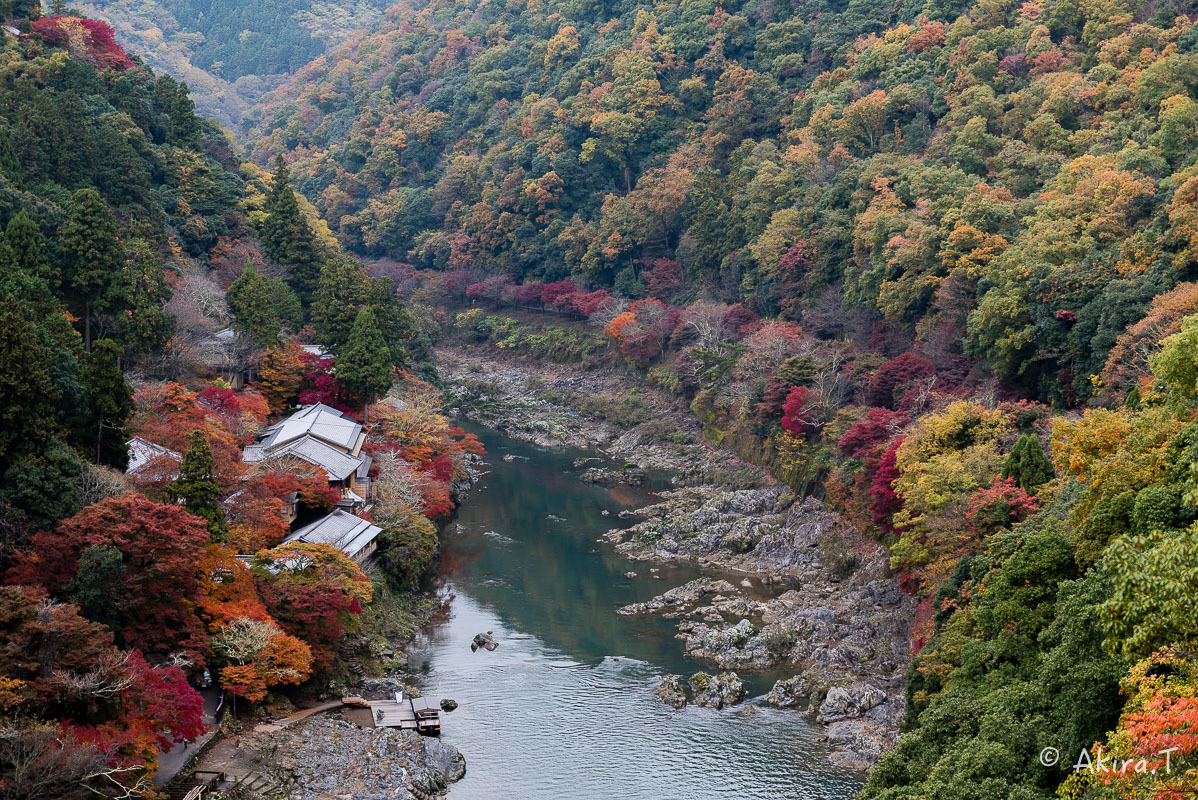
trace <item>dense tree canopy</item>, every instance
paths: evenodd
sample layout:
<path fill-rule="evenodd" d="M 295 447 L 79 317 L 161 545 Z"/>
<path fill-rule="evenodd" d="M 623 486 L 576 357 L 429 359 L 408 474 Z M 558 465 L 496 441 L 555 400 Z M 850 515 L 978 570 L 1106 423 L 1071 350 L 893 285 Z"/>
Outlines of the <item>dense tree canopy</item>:
<path fill-rule="evenodd" d="M 378 24 L 320 58 L 314 5 L 110 2 L 123 15 L 148 14 L 198 32 L 188 59 L 228 79 L 296 71 L 254 111 L 249 165 L 211 124 L 196 118 L 189 85 L 152 73 L 99 22 L 10 2 L 3 10 L 30 32 L 5 44 L 0 89 L 0 510 L 13 538 L 4 605 L 19 645 L 42 646 L 27 608 L 49 594 L 66 637 L 189 719 L 190 699 L 164 661 L 175 650 L 224 669 L 223 686 L 253 701 L 333 665 L 343 633 L 356 631 L 374 589 L 357 565 L 330 546 L 286 544 L 285 496 L 322 510 L 338 499 L 325 474 L 291 464 L 245 465 L 240 452 L 272 414 L 306 401 L 363 411 L 374 461 L 380 558 L 394 589 L 418 588 L 437 555 L 435 520 L 452 510 L 449 487 L 478 443 L 448 425 L 430 387 L 412 378 L 429 351 L 421 330 L 553 360 L 628 368 L 696 414 L 706 437 L 769 469 L 798 495 L 815 493 L 885 546 L 902 589 L 918 598 L 903 736 L 870 774 L 863 798 L 1171 797 L 1196 782 L 1195 522 L 1198 517 L 1198 123 L 1198 32 L 1184 3 L 1040 1 L 1017 4 L 778 2 L 402 2 L 382 16 L 358 4 Z M 132 753 L 180 733 L 161 719 L 98 712 L 21 672 L 19 702 L 45 701 L 60 734 L 92 742 L 100 729 Z M 1107 781 L 1042 769 L 1036 753 L 1047 744 L 1071 753 L 1097 745 L 1133 759 L 1176 743 L 1178 778 L 1150 773 Z M 103 464 L 122 466 L 125 427 L 174 452 L 131 479 L 146 495 L 100 480 Z M 395 383 L 406 402 L 368 406 Z M 122 369 L 148 376 L 131 397 Z"/>
<path fill-rule="evenodd" d="M 118 45 L 111 27 L 55 4 L 51 16 L 39 16 L 36 3 L 0 3 L 0 21 L 21 31 L 0 41 L 0 352 L 0 575 L 0 792 L 6 797 L 133 797 L 150 793 L 159 754 L 204 732 L 201 698 L 188 684 L 209 667 L 224 688 L 253 702 L 335 670 L 344 632 L 358 632 L 375 588 L 356 563 L 332 546 L 280 545 L 295 520 L 329 512 L 343 494 L 322 468 L 290 456 L 249 465 L 241 453 L 274 414 L 309 396 L 341 404 L 389 391 L 395 367 L 430 370 L 423 341 L 393 286 L 395 276 L 373 277 L 338 249 L 309 204 L 292 190 L 284 164 L 273 177 L 238 156 L 239 148 L 215 125 L 197 117 L 188 85 L 153 72 Z M 393 445 L 386 451 L 418 482 L 417 537 L 391 558 L 395 591 L 411 592 L 433 564 L 427 550 L 428 518 L 451 511 L 449 483 L 462 475 L 462 442 L 443 417 L 430 413 L 429 438 L 409 456 Z M 350 297 L 336 321 L 313 334 L 307 309 L 326 261 L 353 273 Z M 344 357 L 349 389 L 312 338 Z M 385 625 L 408 612 L 381 588 Z M 283 12 L 256 8 L 238 17 L 259 25 Z M 432 388 L 404 373 L 409 387 Z M 260 377 L 263 391 L 241 385 Z"/>

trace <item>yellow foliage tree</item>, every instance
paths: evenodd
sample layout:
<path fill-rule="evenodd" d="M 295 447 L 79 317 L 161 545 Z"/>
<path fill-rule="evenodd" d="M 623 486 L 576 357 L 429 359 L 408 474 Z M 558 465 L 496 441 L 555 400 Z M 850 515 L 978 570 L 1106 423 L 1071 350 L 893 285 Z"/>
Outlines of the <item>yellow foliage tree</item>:
<path fill-rule="evenodd" d="M 895 481 L 894 490 L 903 502 L 903 508 L 894 515 L 894 524 L 901 537 L 891 550 L 891 563 L 894 568 L 910 572 L 928 582 L 945 576 L 975 534 L 961 523 L 968 498 L 980 487 L 989 485 L 1000 472 L 1004 458 L 998 441 L 1012 430 L 1007 414 L 970 401 L 956 401 L 918 421 L 908 433 L 897 453 L 896 464 L 901 476 Z"/>

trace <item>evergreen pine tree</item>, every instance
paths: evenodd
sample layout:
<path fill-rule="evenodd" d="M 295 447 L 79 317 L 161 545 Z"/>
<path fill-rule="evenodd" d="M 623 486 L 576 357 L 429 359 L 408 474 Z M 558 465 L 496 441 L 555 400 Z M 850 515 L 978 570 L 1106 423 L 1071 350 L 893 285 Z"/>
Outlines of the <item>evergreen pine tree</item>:
<path fill-rule="evenodd" d="M 88 619 L 101 623 L 116 633 L 121 629 L 117 591 L 126 569 L 121 551 L 111 545 L 90 545 L 80 555 L 75 576 L 65 588 L 71 599 Z"/>
<path fill-rule="evenodd" d="M 44 254 L 44 240 L 36 225 L 22 209 L 10 222 L 0 245 L 0 293 L 7 301 L 21 303 L 32 309 L 42 311 L 57 308 L 62 304 L 50 283 L 53 279 L 55 288 L 58 283 L 58 272 Z"/>
<path fill-rule="evenodd" d="M 376 317 L 391 355 L 392 363 L 395 367 L 402 369 L 409 367 L 409 358 L 410 344 L 417 331 L 417 326 L 388 279 L 377 278 L 370 281 L 369 305 Z"/>
<path fill-rule="evenodd" d="M 291 288 L 282 278 L 275 277 L 268 279 L 267 286 L 270 295 L 272 308 L 280 326 L 293 333 L 298 332 L 303 325 L 303 309 L 297 296 Z"/>
<path fill-rule="evenodd" d="M 171 143 L 181 146 L 195 145 L 199 138 L 199 121 L 194 112 L 195 105 L 190 96 L 189 89 L 186 82 L 180 82 L 175 91 L 168 110 L 168 114 L 171 124 Z"/>
<path fill-rule="evenodd" d="M 277 155 L 275 163 L 275 168 L 265 203 L 266 218 L 264 224 L 262 239 L 268 255 L 279 261 L 285 261 L 290 243 L 291 228 L 296 217 L 300 216 L 299 208 L 290 184 L 290 172 L 281 155 Z"/>
<path fill-rule="evenodd" d="M 336 378 L 368 405 L 376 396 L 391 387 L 391 356 L 384 337 L 379 328 L 374 312 L 369 308 L 364 308 L 358 313 L 346 344 L 336 355 Z"/>
<path fill-rule="evenodd" d="M 158 349 L 170 336 L 173 320 L 164 310 L 164 304 L 172 296 L 166 280 L 160 256 L 146 240 L 136 239 L 129 248 L 125 282 L 128 294 L 129 316 L 122 318 L 123 340 L 128 347 L 137 352 L 144 353 Z"/>
<path fill-rule="evenodd" d="M 338 351 L 348 340 L 359 311 L 371 299 L 371 283 L 362 266 L 349 258 L 335 257 L 329 259 L 321 269 L 319 286 L 312 309 L 312 322 L 320 341 L 331 350 Z"/>
<path fill-rule="evenodd" d="M 100 194 L 93 188 L 77 190 L 72 197 L 68 207 L 67 221 L 60 230 L 59 239 L 65 254 L 70 285 L 77 299 L 83 306 L 85 348 L 91 350 L 91 317 L 93 311 L 105 311 L 119 304 L 124 264 L 115 220 Z"/>
<path fill-rule="evenodd" d="M 817 373 L 816 367 L 810 356 L 804 355 L 798 355 L 788 359 L 781 364 L 777 372 L 777 381 L 781 386 L 789 387 L 810 385 L 815 378 Z"/>
<path fill-rule="evenodd" d="M 52 357 L 41 344 L 33 325 L 17 310 L 7 306 L 0 308 L 0 471 L 6 470 L 14 458 L 22 454 L 41 452 L 48 442 L 61 432 L 55 406 L 62 393 L 51 373 Z"/>
<path fill-rule="evenodd" d="M 1016 443 L 1005 462 L 1001 474 L 1002 479 L 1013 478 L 1020 487 L 1030 492 L 1053 478 L 1055 473 L 1052 463 L 1045 454 L 1038 438 L 1030 434 L 1023 434 Z"/>
<path fill-rule="evenodd" d="M 96 340 L 87 358 L 87 364 L 81 375 L 81 381 L 86 391 L 88 419 L 87 429 L 93 438 L 95 462 L 123 470 L 128 466 L 127 442 L 130 436 L 126 423 L 136 410 L 132 392 L 119 365 L 120 347 L 109 339 Z"/>
<path fill-rule="evenodd" d="M 213 541 L 223 541 L 227 535 L 227 527 L 221 502 L 223 493 L 214 475 L 215 459 L 203 432 L 195 429 L 188 436 L 189 446 L 183 457 L 177 478 L 168 485 L 167 492 L 173 501 L 183 504 L 189 513 L 204 520 Z"/>
<path fill-rule="evenodd" d="M 9 132 L 7 127 L 0 126 L 0 175 L 6 178 L 17 187 L 21 187 L 23 183 L 20 168 L 19 162 L 16 156 L 16 152 L 12 144 Z"/>
<path fill-rule="evenodd" d="M 300 209 L 291 185 L 288 169 L 281 155 L 276 158 L 275 169 L 271 185 L 265 204 L 266 215 L 262 238 L 269 256 L 273 259 L 290 267 L 292 274 L 292 285 L 301 303 L 306 307 L 311 304 L 319 282 L 322 261 L 317 243 Z"/>
<path fill-rule="evenodd" d="M 613 288 L 618 294 L 631 299 L 638 299 L 645 296 L 645 286 L 632 266 L 625 268 L 617 274 L 613 283 Z"/>
<path fill-rule="evenodd" d="M 256 347 L 266 347 L 277 341 L 279 333 L 279 321 L 276 315 L 268 279 L 256 271 L 248 259 L 242 273 L 229 287 L 226 297 L 229 309 L 234 318 L 233 326 L 236 331 L 248 337 Z"/>
<path fill-rule="evenodd" d="M 61 302 L 45 281 L 20 270 L 12 268 L 2 252 L 0 252 L 0 297 L 7 303 L 18 303 L 37 312 L 50 311 L 61 307 Z"/>
<path fill-rule="evenodd" d="M 2 256 L 5 266 L 21 270 L 27 274 L 45 280 L 50 289 L 57 289 L 61 278 L 57 269 L 45 255 L 45 240 L 36 224 L 22 208 L 9 222 L 4 233 Z"/>
<path fill-rule="evenodd" d="M 37 20 L 41 15 L 41 5 L 40 0 L 11 0 L 8 4 L 10 14 L 15 18 L 25 20 Z"/>
<path fill-rule="evenodd" d="M 22 512 L 36 528 L 49 530 L 59 521 L 78 512 L 82 506 L 78 485 L 78 479 L 86 467 L 74 449 L 60 440 L 53 439 L 39 452 L 32 452 L 17 459 L 0 477 L 0 502 Z"/>
<path fill-rule="evenodd" d="M 710 286 L 718 286 L 720 282 L 719 270 L 724 257 L 744 243 L 743 224 L 740 219 L 740 214 L 729 207 L 726 182 L 718 173 L 710 169 L 703 169 L 697 174 L 686 211 L 687 234 L 691 242 L 694 268 L 704 283 Z"/>

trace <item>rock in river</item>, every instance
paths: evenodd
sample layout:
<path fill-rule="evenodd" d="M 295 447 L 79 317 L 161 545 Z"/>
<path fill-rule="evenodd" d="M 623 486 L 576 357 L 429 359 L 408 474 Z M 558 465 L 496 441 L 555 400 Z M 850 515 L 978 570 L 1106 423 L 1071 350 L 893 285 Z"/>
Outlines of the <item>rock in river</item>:
<path fill-rule="evenodd" d="M 645 471 L 634 465 L 626 465 L 621 468 L 610 469 L 601 467 L 592 467 L 581 473 L 580 478 L 583 482 L 604 485 L 612 485 L 625 484 L 631 486 L 640 486 L 644 484 L 646 476 Z"/>
<path fill-rule="evenodd" d="M 488 631 L 487 633 L 480 633 L 475 636 L 471 644 L 471 648 L 472 652 L 476 652 L 480 648 L 484 648 L 489 651 L 494 651 L 499 645 L 492 636 L 492 632 Z"/>
<path fill-rule="evenodd" d="M 817 719 L 822 723 L 836 722 L 860 717 L 866 712 L 888 699 L 886 693 L 869 684 L 856 684 L 849 687 L 834 687 L 830 689 L 819 708 Z"/>
<path fill-rule="evenodd" d="M 657 698 L 662 702 L 676 709 L 681 709 L 686 706 L 687 702 L 680 675 L 668 674 L 661 677 L 661 682 L 656 691 Z"/>
<path fill-rule="evenodd" d="M 458 704 L 455 700 L 446 698 L 447 699 L 441 699 L 439 705 L 442 710 L 448 712 L 455 710 L 458 706 Z"/>
<path fill-rule="evenodd" d="M 723 672 L 714 677 L 704 672 L 696 672 L 689 680 L 689 685 L 696 705 L 719 709 L 725 706 L 741 702 L 747 694 L 743 683 L 735 672 Z"/>
<path fill-rule="evenodd" d="M 705 595 L 725 592 L 732 593 L 736 591 L 735 587 L 726 580 L 703 577 L 674 588 L 648 601 L 626 605 L 616 612 L 622 615 L 635 615 L 659 612 L 666 610 L 675 610 L 692 606 Z M 651 568 L 650 573 L 657 577 L 658 568 Z"/>
<path fill-rule="evenodd" d="M 801 676 L 795 676 L 786 680 L 778 680 L 762 700 L 766 704 L 781 708 L 787 708 L 797 706 L 807 694 L 805 682 Z"/>

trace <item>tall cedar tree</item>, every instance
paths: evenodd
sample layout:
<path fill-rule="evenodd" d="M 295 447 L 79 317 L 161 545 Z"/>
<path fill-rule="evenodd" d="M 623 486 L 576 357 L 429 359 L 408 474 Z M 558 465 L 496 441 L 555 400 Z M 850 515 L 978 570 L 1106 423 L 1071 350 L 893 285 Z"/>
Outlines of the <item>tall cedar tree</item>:
<path fill-rule="evenodd" d="M 373 311 L 369 308 L 364 308 L 357 314 L 346 345 L 336 356 L 336 378 L 347 387 L 367 405 L 379 394 L 390 388 L 392 366 L 390 353 Z"/>
<path fill-rule="evenodd" d="M 351 259 L 343 257 L 332 257 L 325 263 L 320 272 L 319 284 L 312 309 L 312 322 L 320 341 L 331 350 L 338 351 L 347 342 L 358 313 L 370 301 L 371 287 L 370 280 L 361 264 Z"/>
<path fill-rule="evenodd" d="M 224 494 L 214 475 L 215 459 L 203 431 L 195 430 L 188 435 L 188 448 L 181 462 L 178 477 L 167 487 L 168 494 L 174 502 L 182 503 L 189 513 L 205 521 L 210 537 L 215 541 L 223 541 L 227 536 L 227 526 L 221 501 Z"/>
<path fill-rule="evenodd" d="M 127 442 L 130 435 L 126 423 L 136 409 L 131 388 L 126 382 L 119 364 L 121 349 L 116 343 L 108 339 L 102 339 L 95 342 L 87 358 L 87 365 L 80 375 L 88 397 L 88 426 L 94 438 L 95 462 L 124 470 L 128 464 Z"/>
<path fill-rule="evenodd" d="M 1032 493 L 1036 488 L 1052 479 L 1055 474 L 1053 465 L 1044 452 L 1038 437 L 1030 434 L 1023 434 L 1012 449 L 1002 468 L 1001 479 L 1013 478 L 1019 487 Z"/>
<path fill-rule="evenodd" d="M 16 456 L 41 452 L 48 442 L 61 432 L 54 404 L 62 394 L 50 372 L 51 356 L 42 346 L 33 326 L 17 311 L 7 307 L 0 309 L 0 470 L 5 470 Z"/>
<path fill-rule="evenodd" d="M 137 238 L 129 246 L 126 270 L 128 293 L 128 314 L 122 316 L 122 340 L 129 349 L 137 353 L 145 353 L 158 350 L 170 336 L 174 320 L 166 314 L 163 304 L 171 298 L 171 292 L 167 285 L 161 258 L 149 242 Z"/>
<path fill-rule="evenodd" d="M 306 307 L 312 303 L 319 281 L 322 260 L 318 245 L 301 211 L 290 182 L 289 171 L 280 154 L 276 159 L 275 170 L 265 205 L 266 215 L 262 237 L 268 255 L 275 260 L 290 267 L 292 274 L 292 285 L 302 304 Z"/>
<path fill-rule="evenodd" d="M 9 134 L 7 128 L 0 128 L 0 174 L 6 178 L 17 187 L 21 187 L 23 183 L 21 175 L 19 162 Z"/>
<path fill-rule="evenodd" d="M 227 294 L 227 304 L 234 318 L 233 326 L 236 331 L 248 337 L 256 348 L 268 347 L 278 341 L 279 329 L 279 320 L 275 312 L 268 279 L 256 271 L 248 259 L 242 273 L 229 287 Z"/>
<path fill-rule="evenodd" d="M 272 277 L 266 282 L 270 295 L 272 308 L 281 328 L 293 333 L 297 332 L 302 328 L 304 320 L 303 308 L 294 290 L 280 277 Z"/>
<path fill-rule="evenodd" d="M 374 278 L 370 283 L 368 304 L 374 313 L 390 353 L 392 365 L 403 370 L 409 366 L 409 347 L 417 333 L 417 326 L 389 280 L 382 278 Z"/>
<path fill-rule="evenodd" d="M 170 122 L 170 141 L 177 146 L 193 146 L 198 143 L 200 131 L 199 120 L 194 113 L 195 105 L 190 96 L 189 88 L 185 82 L 180 82 L 175 90 L 173 99 L 167 111 Z"/>
<path fill-rule="evenodd" d="M 44 256 L 44 241 L 37 227 L 23 210 L 11 220 L 0 243 L 0 296 L 38 310 L 50 312 L 61 307 L 61 301 L 55 294 L 58 278 L 58 270 L 50 268 L 50 263 Z M 53 285 L 48 278 L 55 279 Z"/>
<path fill-rule="evenodd" d="M 104 200 L 94 188 L 76 190 L 70 201 L 67 211 L 67 221 L 60 230 L 59 237 L 66 259 L 70 286 L 83 309 L 85 349 L 91 350 L 91 312 L 110 310 L 122 296 L 120 279 L 123 273 L 123 258 L 115 220 Z"/>

